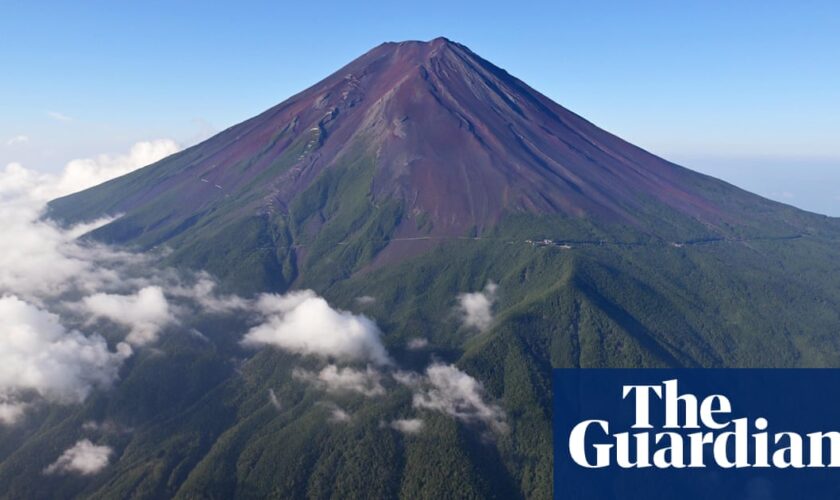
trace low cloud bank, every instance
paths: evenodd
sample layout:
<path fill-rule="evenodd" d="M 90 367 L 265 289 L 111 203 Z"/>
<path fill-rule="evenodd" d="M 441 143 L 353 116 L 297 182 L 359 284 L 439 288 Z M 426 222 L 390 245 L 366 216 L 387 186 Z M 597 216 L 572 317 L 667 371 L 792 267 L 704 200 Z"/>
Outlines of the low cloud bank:
<path fill-rule="evenodd" d="M 169 139 L 138 142 L 133 145 L 128 153 L 115 155 L 101 154 L 93 158 L 77 159 L 68 162 L 59 174 L 44 173 L 25 168 L 16 162 L 6 166 L 6 170 L 0 176 L 0 192 L 13 189 L 31 199 L 43 202 L 80 191 L 126 174 L 178 152 L 180 148 L 177 143 Z"/>
<path fill-rule="evenodd" d="M 123 253 L 110 253 L 102 246 L 77 242 L 79 235 L 106 221 L 63 230 L 51 222 L 40 219 L 41 212 L 38 204 L 33 204 L 28 200 L 18 203 L 20 198 L 3 203 L 3 194 L 0 189 L 0 220 L 4 233 L 4 241 L 0 248 L 0 292 L 23 296 L 32 301 L 39 301 L 75 290 L 83 292 L 97 290 L 115 282 L 119 278 L 109 264 L 124 258 L 128 259 L 135 258 Z"/>
<path fill-rule="evenodd" d="M 79 236 L 109 221 L 105 219 L 67 229 L 59 227 L 50 221 L 41 218 L 48 200 L 87 188 L 131 171 L 176 152 L 179 148 L 172 140 L 160 140 L 137 143 L 127 155 L 101 155 L 96 158 L 70 161 L 60 174 L 47 174 L 27 169 L 16 163 L 8 164 L 0 173 L 0 223 L 4 230 L 4 245 L 0 246 L 0 292 L 24 296 L 33 303 L 74 290 L 91 292 L 114 286 L 120 281 L 120 273 L 113 268 L 144 260 L 140 256 L 77 240 Z"/>
<path fill-rule="evenodd" d="M 412 407 L 442 413 L 462 421 L 483 423 L 499 433 L 507 430 L 504 413 L 498 405 L 488 401 L 480 382 L 453 366 L 434 363 L 423 374 L 394 372 L 395 365 L 384 346 L 377 324 L 366 316 L 335 308 L 310 289 L 282 294 L 264 294 L 252 299 L 218 294 L 215 281 L 205 273 L 184 274 L 150 265 L 152 258 L 77 239 L 83 234 L 110 221 L 106 219 L 65 229 L 41 218 L 47 200 L 111 179 L 176 152 L 179 147 L 168 140 L 139 143 L 126 155 L 101 155 L 93 159 L 71 161 L 59 175 L 41 174 L 12 163 L 0 172 L 0 222 L 6 233 L 0 250 L 0 424 L 13 424 L 23 418 L 28 407 L 42 402 L 65 404 L 80 403 L 94 390 L 113 385 L 125 360 L 137 349 L 154 342 L 174 325 L 183 325 L 188 332 L 190 318 L 197 313 L 248 315 L 255 323 L 243 336 L 242 345 L 257 348 L 275 348 L 320 359 L 324 367 L 317 371 L 294 370 L 294 377 L 330 393 L 350 392 L 370 397 L 386 395 L 385 381 L 390 377 L 413 388 Z M 47 468 L 48 473 L 94 474 L 108 465 L 112 450 L 83 439 Z M 493 309 L 498 287 L 492 281 L 481 291 L 457 296 L 464 326 L 484 331 L 493 323 Z M 414 418 L 394 420 L 388 426 L 407 435 L 421 432 L 424 421 Z M 333 403 L 328 404 L 330 422 L 350 423 L 351 415 Z M 405 346 L 412 351 L 426 349 L 428 340 L 414 337 Z M 280 411 L 283 406 L 273 391 L 269 391 L 269 402 Z M 364 295 L 355 302 L 360 306 L 374 304 L 375 298 Z M 98 332 L 107 332 L 110 340 L 124 335 L 124 341 L 108 343 Z M 366 368 L 340 367 L 336 363 L 367 364 Z"/>
<path fill-rule="evenodd" d="M 69 328 L 64 325 L 76 323 L 68 296 L 87 297 L 95 306 L 104 292 L 134 286 L 137 280 L 127 278 L 124 269 L 139 265 L 144 257 L 81 241 L 76 238 L 108 221 L 102 220 L 66 229 L 41 218 L 47 201 L 102 182 L 158 160 L 178 150 L 177 144 L 168 140 L 137 143 L 126 155 L 101 155 L 95 158 L 70 161 L 59 174 L 43 174 L 13 163 L 0 170 L 0 224 L 4 231 L 4 241 L 0 248 L 0 402 L 0 423 L 12 424 L 20 420 L 28 407 L 41 401 L 64 404 L 82 402 L 93 389 L 109 387 L 116 378 L 123 361 L 133 353 L 128 343 L 119 342 L 112 350 L 101 335 L 81 332 L 88 328 Z M 134 312 L 123 309 L 119 314 L 121 324 L 127 324 L 128 318 L 157 323 L 160 317 L 131 317 Z M 131 328 L 141 328 L 143 324 L 132 322 Z M 130 308 L 137 304 L 122 304 Z"/>
<path fill-rule="evenodd" d="M 46 401 L 64 404 L 82 402 L 95 387 L 108 387 L 115 380 L 122 362 L 131 355 L 132 349 L 125 343 L 118 344 L 115 352 L 110 351 L 104 339 L 97 335 L 86 336 L 75 330 L 68 331 L 60 322 L 60 317 L 13 296 L 5 296 L 0 299 L 0 403 L 0 419 L 6 423 L 14 423 L 22 416 L 30 394 L 35 393 Z"/>

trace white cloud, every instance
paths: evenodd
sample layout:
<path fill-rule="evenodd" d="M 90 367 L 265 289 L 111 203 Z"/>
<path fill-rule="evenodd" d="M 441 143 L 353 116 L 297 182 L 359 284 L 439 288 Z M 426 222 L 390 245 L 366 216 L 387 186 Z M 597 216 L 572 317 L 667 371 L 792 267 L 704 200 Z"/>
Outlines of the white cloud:
<path fill-rule="evenodd" d="M 55 120 L 65 122 L 69 122 L 73 120 L 72 118 L 62 113 L 54 111 L 47 111 L 47 116 Z"/>
<path fill-rule="evenodd" d="M 329 414 L 328 421 L 332 423 L 346 423 L 352 421 L 352 416 L 347 412 L 334 403 L 329 401 L 317 403 L 317 405 L 325 407 L 329 410 Z"/>
<path fill-rule="evenodd" d="M 70 161 L 59 175 L 46 174 L 27 169 L 16 163 L 8 164 L 0 173 L 0 225 L 4 232 L 4 244 L 0 246 L 0 293 L 14 293 L 37 303 L 47 295 L 54 296 L 74 288 L 91 291 L 101 288 L 106 284 L 120 283 L 120 276 L 107 264 L 125 260 L 142 260 L 137 256 L 89 243 L 81 243 L 75 238 L 109 221 L 105 219 L 67 229 L 60 228 L 54 224 L 41 218 L 47 200 L 94 185 L 159 159 L 177 150 L 175 143 L 168 140 L 137 143 L 127 155 L 101 155 L 96 159 Z"/>
<path fill-rule="evenodd" d="M 80 403 L 96 388 L 109 386 L 117 377 L 120 368 L 133 349 L 123 342 L 112 352 L 103 337 L 80 333 L 95 324 L 94 319 L 105 319 L 130 330 L 126 341 L 139 346 L 156 340 L 162 330 L 197 309 L 221 315 L 239 311 L 257 313 L 261 322 L 244 335 L 242 343 L 251 346 L 272 346 L 299 354 L 344 361 L 366 362 L 378 367 L 392 365 L 375 322 L 365 316 L 332 308 L 325 299 L 308 290 L 279 295 L 265 294 L 254 300 L 218 295 L 214 279 L 205 274 L 191 275 L 191 282 L 171 270 L 149 269 L 146 257 L 76 239 L 106 220 L 66 229 L 40 219 L 46 200 L 85 188 L 126 173 L 178 150 L 172 140 L 136 144 L 127 155 L 101 155 L 92 159 L 71 161 L 59 175 L 40 174 L 13 163 L 0 172 L 0 225 L 4 230 L 4 243 L 0 249 L 0 423 L 11 424 L 23 418 L 27 407 L 40 399 L 54 403 Z M 434 364 L 422 375 L 396 371 L 393 378 L 414 388 L 413 406 L 421 409 L 439 411 L 464 421 L 481 422 L 500 432 L 506 428 L 503 411 L 496 405 L 485 401 L 481 383 L 453 366 Z M 355 392 L 368 397 L 385 395 L 381 372 L 370 366 L 363 370 L 330 364 L 318 372 L 295 370 L 294 375 L 329 392 Z M 111 450 L 82 440 L 48 468 L 50 472 L 93 473 L 107 465 Z M 497 286 L 491 282 L 480 292 L 460 295 L 458 299 L 465 325 L 481 329 L 490 327 Z M 388 425 L 401 432 L 416 433 L 424 427 L 421 419 L 395 420 Z M 333 403 L 328 404 L 330 422 L 350 422 L 351 415 Z M 65 327 L 51 309 L 83 316 L 71 318 L 78 329 Z M 408 349 L 423 349 L 429 344 L 425 338 L 410 339 Z M 269 403 L 280 410 L 282 404 L 272 389 L 268 392 Z M 372 304 L 375 298 L 359 297 L 358 304 Z M 184 307 L 185 301 L 199 307 Z"/>
<path fill-rule="evenodd" d="M 132 429 L 119 424 L 113 420 L 110 419 L 106 419 L 100 422 L 91 420 L 87 421 L 82 424 L 82 430 L 89 432 L 93 432 L 105 434 L 127 434 L 132 432 Z"/>
<path fill-rule="evenodd" d="M 20 294 L 29 298 L 60 294 L 73 287 L 94 287 L 114 277 L 104 268 L 99 267 L 91 257 L 97 250 L 92 246 L 87 248 L 75 240 L 76 231 L 63 230 L 49 222 L 37 220 L 38 214 L 24 207 L 16 207 L 0 203 L 0 224 L 3 228 L 4 240 L 0 248 L 0 292 Z"/>
<path fill-rule="evenodd" d="M 60 195 L 68 194 L 85 189 L 126 174 L 178 152 L 181 148 L 173 141 L 166 138 L 152 141 L 144 141 L 134 144 L 128 154 L 120 155 L 111 155 L 103 154 L 93 158 L 73 160 L 66 165 L 59 179 L 56 189 Z"/>
<path fill-rule="evenodd" d="M 392 375 L 394 379 L 399 383 L 406 386 L 414 387 L 418 386 L 423 383 L 424 378 L 418 373 L 409 371 L 397 370 Z"/>
<path fill-rule="evenodd" d="M 334 423 L 345 423 L 350 421 L 352 417 L 345 411 L 338 407 L 336 407 L 331 410 L 330 421 Z"/>
<path fill-rule="evenodd" d="M 8 198 L 12 195 L 18 198 L 27 198 L 43 205 L 46 201 L 86 189 L 123 175 L 180 151 L 178 144 L 168 138 L 149 141 L 142 141 L 133 145 L 127 154 L 102 154 L 92 158 L 76 159 L 67 163 L 58 175 L 50 174 L 27 169 L 17 163 L 8 164 L 0 177 L 0 199 Z"/>
<path fill-rule="evenodd" d="M 364 306 L 373 304 L 376 302 L 376 298 L 371 296 L 365 295 L 366 296 L 361 296 L 356 298 L 356 302 L 360 305 Z"/>
<path fill-rule="evenodd" d="M 0 425 L 11 425 L 19 421 L 23 416 L 28 405 L 26 403 L 15 401 L 10 401 L 0 400 Z M 1 395 L 0 398 L 4 398 Z"/>
<path fill-rule="evenodd" d="M 435 363 L 428 367 L 424 377 L 414 374 L 398 373 L 395 377 L 399 382 L 414 387 L 413 406 L 417 408 L 439 411 L 460 420 L 468 422 L 481 422 L 497 432 L 504 433 L 508 430 L 503 410 L 498 405 L 484 401 L 484 389 L 479 381 L 454 366 Z"/>
<path fill-rule="evenodd" d="M 421 350 L 425 348 L 429 345 L 429 341 L 424 338 L 413 338 L 408 341 L 407 346 L 408 350 Z"/>
<path fill-rule="evenodd" d="M 126 155 L 101 155 L 95 159 L 70 161 L 57 175 L 39 173 L 12 162 L 0 171 L 0 225 L 3 229 L 3 243 L 0 247 L 0 423 L 13 423 L 23 417 L 27 407 L 41 400 L 53 403 L 80 403 L 94 388 L 110 386 L 123 362 L 131 353 L 131 346 L 119 343 L 116 352 L 111 351 L 103 338 L 97 335 L 85 335 L 77 329 L 65 327 L 61 319 L 78 324 L 77 311 L 65 304 L 66 297 L 91 295 L 90 305 L 103 307 L 121 305 L 129 309 L 111 315 L 115 321 L 130 321 L 134 340 L 149 334 L 168 317 L 154 314 L 154 305 L 160 306 L 159 295 L 149 291 L 136 292 L 136 301 L 131 301 L 132 295 L 147 279 L 148 269 L 141 266 L 148 258 L 87 242 L 80 242 L 76 238 L 108 221 L 102 220 L 65 229 L 41 218 L 48 199 L 88 187 L 157 160 L 177 150 L 175 142 L 164 140 L 136 144 Z M 123 303 L 105 294 L 123 290 L 129 293 Z M 128 268 L 135 269 L 135 279 L 125 275 Z M 52 311 L 73 314 L 61 317 Z M 103 310 L 95 310 L 105 316 L 111 313 Z"/>
<path fill-rule="evenodd" d="M 458 297 L 458 307 L 462 315 L 462 321 L 465 326 L 476 328 L 481 331 L 485 331 L 492 324 L 493 318 L 492 306 L 496 300 L 498 285 L 490 281 L 485 287 L 483 291 L 479 292 L 460 294 Z"/>
<path fill-rule="evenodd" d="M 109 385 L 116 377 L 120 366 L 131 353 L 130 344 L 120 344 L 117 352 L 110 352 L 103 337 L 80 333 L 93 328 L 95 318 L 103 318 L 129 329 L 128 341 L 137 345 L 153 341 L 165 326 L 175 322 L 179 313 L 191 313 L 194 309 L 169 304 L 169 289 L 180 302 L 192 301 L 205 311 L 251 310 L 253 302 L 237 297 L 221 296 L 215 292 L 215 282 L 206 274 L 194 275 L 192 283 L 174 270 L 149 267 L 151 257 L 77 239 L 84 234 L 110 220 L 105 219 L 64 229 L 41 217 L 48 199 L 86 188 L 158 160 L 176 151 L 178 147 L 172 140 L 140 142 L 127 153 L 70 161 L 59 174 L 44 174 L 13 163 L 0 170 L 0 225 L 3 229 L 3 243 L 0 247 L 0 296 L 7 313 L 0 316 L 0 423 L 11 424 L 23 418 L 28 407 L 43 401 L 54 403 L 80 403 L 92 389 Z"/>
<path fill-rule="evenodd" d="M 282 405 L 279 399 L 275 393 L 273 389 L 269 389 L 268 392 L 269 403 L 278 411 L 282 410 Z"/>
<path fill-rule="evenodd" d="M 173 296 L 187 298 L 196 302 L 204 310 L 211 313 L 221 314 L 247 310 L 253 308 L 253 304 L 249 301 L 241 297 L 233 295 L 220 296 L 216 292 L 217 285 L 210 275 L 202 272 L 198 274 L 196 282 L 191 286 L 175 285 L 168 290 L 168 294 Z"/>
<path fill-rule="evenodd" d="M 67 450 L 52 464 L 47 467 L 44 472 L 47 474 L 68 473 L 73 473 L 83 475 L 93 475 L 98 473 L 108 466 L 113 452 L 112 447 L 95 445 L 89 440 L 85 439 L 77 442 L 74 446 Z"/>
<path fill-rule="evenodd" d="M 110 351 L 104 339 L 97 335 L 86 337 L 77 331 L 68 331 L 60 324 L 58 316 L 27 303 L 16 297 L 7 295 L 0 299 L 0 401 L 2 420 L 9 424 L 22 415 L 23 404 L 19 398 L 33 391 L 48 401 L 69 404 L 83 401 L 94 387 L 108 387 L 116 378 L 123 361 L 131 354 L 131 348 L 126 344 L 119 344 L 116 352 Z"/>
<path fill-rule="evenodd" d="M 390 427 L 400 432 L 407 434 L 416 434 L 422 431 L 424 424 L 422 419 L 415 418 L 413 419 L 399 419 L 395 420 L 390 423 Z"/>
<path fill-rule="evenodd" d="M 362 315 L 355 315 L 349 312 L 333 309 L 324 299 L 309 290 L 282 295 L 264 294 L 257 301 L 256 308 L 265 318 L 265 322 L 251 329 L 244 337 L 243 344 L 250 346 L 273 346 L 295 353 L 347 360 L 366 360 L 383 366 L 391 362 L 381 341 L 379 329 L 372 320 Z"/>
<path fill-rule="evenodd" d="M 384 395 L 386 391 L 381 383 L 382 375 L 376 370 L 368 366 L 366 370 L 357 370 L 349 367 L 339 368 L 335 365 L 328 365 L 318 373 L 296 368 L 293 372 L 293 377 L 309 383 L 329 392 L 356 392 L 368 397 Z"/>
<path fill-rule="evenodd" d="M 7 146 L 13 146 L 27 143 L 29 141 L 29 137 L 25 135 L 17 135 L 6 141 Z"/>
<path fill-rule="evenodd" d="M 126 340 L 130 343 L 136 345 L 143 345 L 156 341 L 162 328 L 176 321 L 162 288 L 158 286 L 148 286 L 131 295 L 119 295 L 103 293 L 99 293 L 83 298 L 82 307 L 94 317 L 105 318 L 113 322 L 131 328 Z"/>

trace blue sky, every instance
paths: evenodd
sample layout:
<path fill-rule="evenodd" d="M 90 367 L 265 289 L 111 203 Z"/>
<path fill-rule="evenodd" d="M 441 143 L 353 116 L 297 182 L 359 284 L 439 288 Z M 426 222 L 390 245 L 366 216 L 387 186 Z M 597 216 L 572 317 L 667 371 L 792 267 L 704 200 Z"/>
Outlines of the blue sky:
<path fill-rule="evenodd" d="M 72 158 L 124 151 L 140 139 L 173 138 L 185 146 L 257 113 L 317 81 L 380 42 L 445 36 L 464 44 L 600 126 L 671 160 L 731 181 L 760 194 L 840 217 L 840 2 L 650 2 L 367 2 L 362 6 L 347 2 L 232 2 L 224 6 L 219 2 L 30 2 L 0 1 L 0 68 L 0 166 L 15 161 L 36 169 L 55 170 Z"/>

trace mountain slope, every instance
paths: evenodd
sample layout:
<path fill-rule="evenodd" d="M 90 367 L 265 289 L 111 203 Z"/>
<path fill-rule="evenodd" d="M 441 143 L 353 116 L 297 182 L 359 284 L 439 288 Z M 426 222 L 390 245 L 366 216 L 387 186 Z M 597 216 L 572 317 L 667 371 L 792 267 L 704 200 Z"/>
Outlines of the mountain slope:
<path fill-rule="evenodd" d="M 552 367 L 755 366 L 840 366 L 840 249 L 840 222 L 779 204 L 669 163 L 595 127 L 456 43 L 440 40 L 381 45 L 299 95 L 196 146 L 119 179 L 51 203 L 49 216 L 67 223 L 118 214 L 123 216 L 89 236 L 145 250 L 166 247 L 164 263 L 213 271 L 227 289 L 245 293 L 312 288 L 336 306 L 375 318 L 397 366 L 419 372 L 435 360 L 454 364 L 480 381 L 505 412 L 510 432 L 489 436 L 480 426 L 426 410 L 422 434 L 402 434 L 382 424 L 415 415 L 410 389 L 392 382 L 384 399 L 345 394 L 334 401 L 354 416 L 348 424 L 333 424 L 322 393 L 293 377 L 295 367 L 319 368 L 314 360 L 277 350 L 246 351 L 238 344 L 247 321 L 200 317 L 191 324 L 207 338 L 173 333 L 135 356 L 114 389 L 96 392 L 83 405 L 41 409 L 24 429 L 0 429 L 0 482 L 4 497 L 187 498 L 549 498 L 551 494 L 550 371 Z M 41 476 L 44 466 L 80 437 L 81 424 L 89 420 L 118 422 L 130 431 L 99 435 L 114 448 L 117 459 L 108 470 L 92 478 Z M 458 294 L 480 290 L 491 280 L 499 285 L 494 321 L 484 332 L 464 327 L 453 310 Z M 407 347 L 415 337 L 429 340 L 420 351 Z"/>

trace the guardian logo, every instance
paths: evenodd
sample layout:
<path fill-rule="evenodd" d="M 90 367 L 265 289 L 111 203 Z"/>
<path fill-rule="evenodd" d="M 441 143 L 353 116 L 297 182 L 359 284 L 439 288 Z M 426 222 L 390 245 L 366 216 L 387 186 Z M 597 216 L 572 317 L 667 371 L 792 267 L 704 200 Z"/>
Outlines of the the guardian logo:
<path fill-rule="evenodd" d="M 552 385 L 555 498 L 565 500 L 710 500 L 801 500 L 840 500 L 840 369 L 554 369 Z"/>
<path fill-rule="evenodd" d="M 787 431 L 774 432 L 768 419 L 760 416 L 734 416 L 733 402 L 720 393 L 701 397 L 688 393 L 680 393 L 678 379 L 671 379 L 655 385 L 625 385 L 622 389 L 622 399 L 634 408 L 634 421 L 629 429 L 614 429 L 608 419 L 589 419 L 581 421 L 572 428 L 568 440 L 569 454 L 575 463 L 584 468 L 602 468 L 616 465 L 622 468 L 705 468 L 711 464 L 723 468 L 808 468 L 840 467 L 840 431 L 817 431 L 804 434 Z M 651 411 L 659 406 L 664 415 L 664 421 L 659 428 L 651 423 Z"/>

